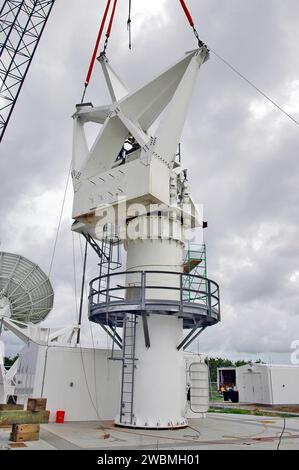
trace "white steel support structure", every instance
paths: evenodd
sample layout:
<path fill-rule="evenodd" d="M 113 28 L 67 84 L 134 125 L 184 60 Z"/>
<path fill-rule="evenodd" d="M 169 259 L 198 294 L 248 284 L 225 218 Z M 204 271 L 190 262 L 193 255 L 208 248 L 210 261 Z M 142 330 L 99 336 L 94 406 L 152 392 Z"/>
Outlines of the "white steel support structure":
<path fill-rule="evenodd" d="M 203 227 L 202 213 L 195 205 L 190 194 L 187 173 L 176 160 L 176 154 L 199 68 L 209 57 L 208 49 L 204 46 L 186 54 L 184 58 L 134 93 L 129 93 L 127 88 L 111 67 L 104 55 L 100 59 L 113 104 L 97 107 L 87 104 L 78 105 L 74 118 L 73 162 L 72 172 L 74 191 L 73 217 L 75 221 L 72 229 L 101 240 L 106 224 L 116 227 L 127 253 L 126 272 L 100 277 L 91 282 L 89 319 L 107 326 L 123 327 L 123 359 L 120 412 L 116 419 L 118 425 L 152 428 L 170 428 L 187 426 L 184 348 L 183 328 L 191 329 L 187 337 L 189 341 L 206 327 L 219 321 L 218 285 L 207 279 L 207 291 L 199 292 L 199 302 L 185 302 L 183 250 L 186 230 Z M 88 149 L 84 126 L 88 121 L 102 125 L 94 144 Z M 159 119 L 156 130 L 152 135 L 151 126 Z"/>

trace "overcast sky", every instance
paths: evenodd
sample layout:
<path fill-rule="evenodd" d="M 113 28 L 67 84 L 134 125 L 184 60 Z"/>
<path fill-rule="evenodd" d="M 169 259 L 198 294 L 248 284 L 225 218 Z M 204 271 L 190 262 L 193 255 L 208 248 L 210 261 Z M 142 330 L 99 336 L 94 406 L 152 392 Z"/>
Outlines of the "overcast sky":
<path fill-rule="evenodd" d="M 192 190 L 196 201 L 204 204 L 205 218 L 210 223 L 205 235 L 208 251 L 208 275 L 220 284 L 222 304 L 222 323 L 206 330 L 196 346 L 199 351 L 233 357 L 262 357 L 266 360 L 288 362 L 291 351 L 290 344 L 299 337 L 299 309 L 298 150 L 299 128 L 224 65 L 212 54 L 210 60 L 202 67 L 182 139 L 184 167 L 188 167 Z M 0 150 L 1 184 L 0 188 L 1 250 L 22 254 L 38 264 L 48 273 L 65 184 L 71 157 L 72 133 L 72 118 L 75 104 L 80 101 L 85 76 L 104 4 L 96 0 L 57 0 L 24 86 Z M 210 47 L 229 61 L 298 120 L 299 116 L 299 4 L 297 0 L 189 0 L 188 4 L 202 38 Z M 111 63 L 131 89 L 138 87 L 197 45 L 177 0 L 133 0 L 132 23 L 133 47 L 129 52 L 126 28 L 127 2 L 121 2 L 109 46 L 108 55 Z M 73 240 L 75 245 L 77 272 L 80 267 L 80 248 L 77 236 L 73 239 L 70 231 L 71 219 L 72 189 L 70 184 L 51 277 L 55 292 L 55 306 L 47 324 L 71 324 L 76 318 L 74 295 Z M 99 67 L 97 63 L 86 98 L 99 106 L 110 101 Z M 8 352 L 17 350 L 17 342 L 10 337 Z M 88 275 L 92 276 L 94 261 L 90 259 Z M 100 328 L 95 325 L 93 329 L 96 339 Z"/>

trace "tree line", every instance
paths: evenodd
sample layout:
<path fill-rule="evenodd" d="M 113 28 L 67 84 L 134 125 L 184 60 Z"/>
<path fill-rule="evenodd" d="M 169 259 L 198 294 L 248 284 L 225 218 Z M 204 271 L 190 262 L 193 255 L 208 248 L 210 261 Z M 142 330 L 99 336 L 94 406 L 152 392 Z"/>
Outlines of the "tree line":
<path fill-rule="evenodd" d="M 217 368 L 228 367 L 238 367 L 251 363 L 251 361 L 249 360 L 241 360 L 233 361 L 231 360 L 218 357 L 207 357 L 206 356 L 205 361 L 209 368 L 210 377 L 210 381 L 212 382 L 216 382 L 217 380 Z M 259 359 L 259 360 L 255 361 L 255 363 L 259 363 L 263 362 Z"/>

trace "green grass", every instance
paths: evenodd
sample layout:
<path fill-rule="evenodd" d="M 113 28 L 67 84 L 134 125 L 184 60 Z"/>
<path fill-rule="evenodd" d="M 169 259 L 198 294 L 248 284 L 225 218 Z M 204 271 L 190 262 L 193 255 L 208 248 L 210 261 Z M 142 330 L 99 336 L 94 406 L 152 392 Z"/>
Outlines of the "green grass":
<path fill-rule="evenodd" d="M 210 386 L 210 401 L 223 401 L 223 397 L 220 394 L 217 389 L 217 384 L 215 383 L 211 383 Z"/>
<path fill-rule="evenodd" d="M 297 416 L 292 414 L 284 413 L 267 412 L 267 411 L 245 409 L 239 408 L 232 408 L 210 407 L 208 411 L 210 413 L 216 413 L 233 414 L 246 415 L 263 416 L 274 417 L 283 418 L 287 418 L 298 417 L 298 414 Z"/>

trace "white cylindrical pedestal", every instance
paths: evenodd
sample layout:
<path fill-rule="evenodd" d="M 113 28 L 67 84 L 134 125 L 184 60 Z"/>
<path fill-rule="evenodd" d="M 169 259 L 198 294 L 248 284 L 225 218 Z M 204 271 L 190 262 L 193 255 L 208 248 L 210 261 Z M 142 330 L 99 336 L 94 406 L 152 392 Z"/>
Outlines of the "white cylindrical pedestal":
<path fill-rule="evenodd" d="M 138 324 L 136 339 L 136 356 L 138 360 L 136 364 L 134 398 L 134 424 L 138 427 L 162 428 L 183 427 L 187 425 L 185 417 L 185 407 L 186 401 L 185 367 L 183 350 L 178 351 L 177 346 L 183 338 L 182 320 L 175 317 L 168 317 L 163 315 L 151 314 L 148 318 L 148 323 L 151 344 L 150 348 L 146 349 L 141 318 Z"/>
<path fill-rule="evenodd" d="M 186 406 L 186 384 L 184 354 L 182 350 L 178 351 L 177 347 L 183 339 L 183 320 L 177 316 L 167 315 L 157 311 L 153 313 L 146 312 L 150 343 L 150 347 L 146 348 L 142 316 L 138 314 L 137 321 L 135 343 L 135 359 L 133 397 L 133 414 L 131 423 L 126 417 L 124 419 L 116 418 L 116 424 L 120 425 L 147 428 L 178 428 L 187 426 L 187 421 L 185 416 Z M 177 229 L 177 236 L 173 234 L 173 222 L 164 217 L 155 217 L 151 216 L 139 218 L 131 223 L 140 230 L 138 236 L 133 240 L 128 239 L 126 243 L 127 255 L 127 268 L 126 285 L 128 286 L 127 295 L 130 300 L 140 297 L 140 274 L 131 271 L 169 271 L 170 273 L 146 273 L 146 284 L 152 287 L 145 290 L 145 300 L 179 301 L 180 291 L 175 289 L 167 289 L 167 287 L 180 287 L 180 277 L 177 273 L 183 270 L 183 245 L 181 238 L 179 223 L 175 220 L 174 225 Z M 156 290 L 155 286 L 164 287 Z M 169 235 L 172 230 L 172 236 Z"/>
<path fill-rule="evenodd" d="M 177 346 L 182 339 L 182 319 L 155 314 L 150 314 L 148 318 L 148 324 L 150 335 L 150 349 L 145 347 L 144 335 L 141 316 L 138 320 L 136 335 L 136 364 L 134 381 L 133 422 L 121 422 L 118 416 L 115 422 L 119 425 L 132 427 L 151 428 L 178 428 L 187 426 L 187 421 L 185 416 L 186 408 L 186 383 L 184 354 L 182 350 L 178 351 Z"/>

